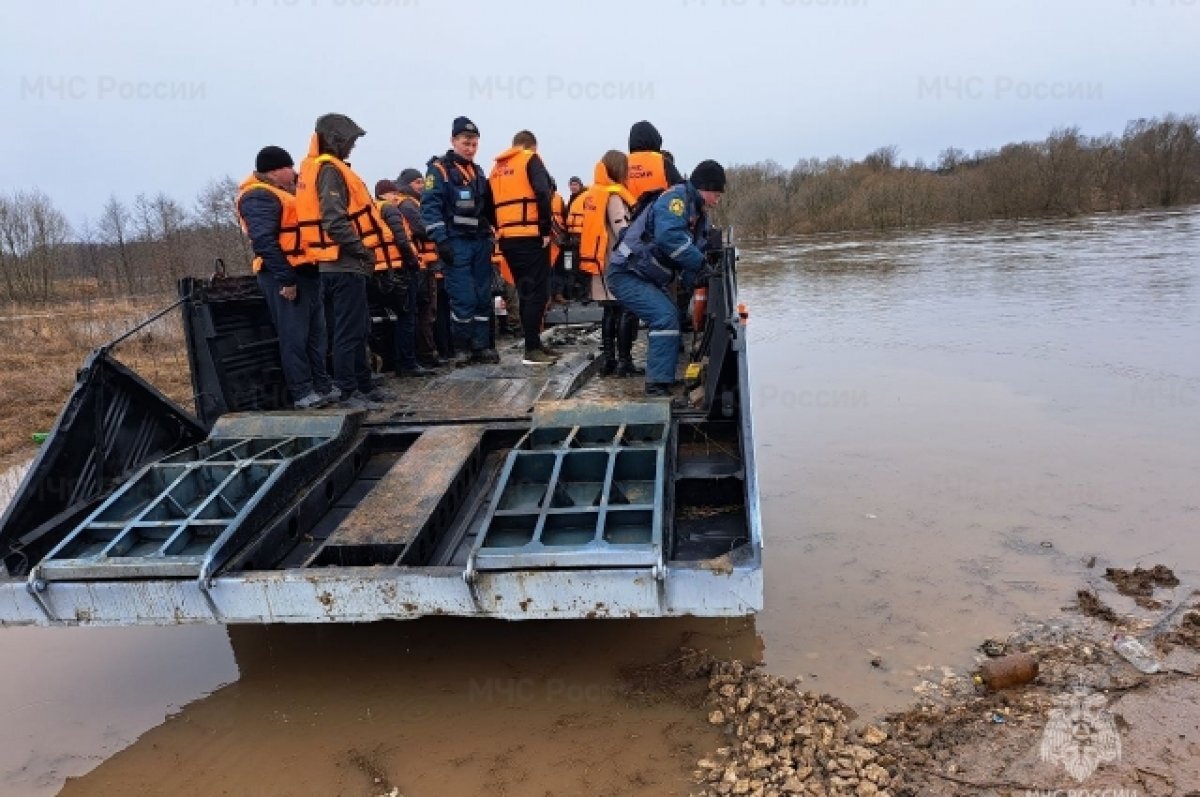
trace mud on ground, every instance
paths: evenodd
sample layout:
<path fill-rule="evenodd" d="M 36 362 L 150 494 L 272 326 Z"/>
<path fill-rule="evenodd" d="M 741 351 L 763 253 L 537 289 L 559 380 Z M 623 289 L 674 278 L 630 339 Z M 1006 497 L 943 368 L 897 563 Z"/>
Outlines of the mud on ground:
<path fill-rule="evenodd" d="M 858 721 L 854 711 L 835 698 L 806 690 L 800 679 L 779 678 L 750 663 L 720 661 L 686 648 L 651 674 L 641 670 L 628 676 L 637 693 L 681 691 L 682 699 L 695 703 L 695 695 L 679 685 L 708 679 L 703 703 L 709 723 L 721 729 L 725 743 L 697 762 L 695 795 L 772 795 L 936 797 L 943 795 L 1021 795 L 1036 791 L 1126 789 L 1129 794 L 1200 797 L 1200 605 L 1192 592 L 1175 601 L 1159 600 L 1170 608 L 1155 618 L 1139 614 L 1137 602 L 1121 614 L 1091 592 L 1080 591 L 1080 605 L 1054 621 L 1031 624 L 1003 640 L 987 640 L 980 648 L 994 657 L 1024 651 L 1037 657 L 1041 670 L 1031 684 L 991 693 L 968 674 L 946 668 L 915 687 L 918 699 L 909 710 L 887 716 L 875 725 Z M 1139 636 L 1163 662 L 1161 672 L 1145 675 L 1116 654 L 1111 642 L 1115 631 Z M 1052 734 L 1073 711 L 1088 721 L 1076 744 Z M 1166 568 L 1155 568 L 1152 588 L 1179 584 Z M 1113 734 L 1120 753 L 1101 761 Z"/>

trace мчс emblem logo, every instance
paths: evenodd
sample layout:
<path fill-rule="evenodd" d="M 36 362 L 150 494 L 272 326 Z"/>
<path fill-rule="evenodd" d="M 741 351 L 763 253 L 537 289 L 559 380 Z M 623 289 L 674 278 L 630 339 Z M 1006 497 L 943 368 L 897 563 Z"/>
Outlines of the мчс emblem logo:
<path fill-rule="evenodd" d="M 1105 698 L 1079 686 L 1068 694 L 1055 697 L 1040 747 L 1040 758 L 1047 763 L 1061 763 L 1070 775 L 1080 783 L 1091 775 L 1100 764 L 1120 760 L 1121 742 L 1114 718 L 1107 710 Z"/>

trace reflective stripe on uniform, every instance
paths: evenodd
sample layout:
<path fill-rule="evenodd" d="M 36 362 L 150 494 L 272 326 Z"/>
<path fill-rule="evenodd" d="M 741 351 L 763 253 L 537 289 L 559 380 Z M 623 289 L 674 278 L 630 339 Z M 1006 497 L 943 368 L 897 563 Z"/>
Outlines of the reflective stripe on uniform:
<path fill-rule="evenodd" d="M 677 257 L 685 251 L 692 245 L 691 240 L 683 244 L 675 250 L 669 254 L 669 258 L 673 259 Z"/>
<path fill-rule="evenodd" d="M 459 216 L 452 216 L 452 223 L 470 226 L 478 226 L 480 222 L 478 218 Z"/>
<path fill-rule="evenodd" d="M 657 336 L 680 336 L 680 330 L 652 330 L 648 332 L 648 337 Z"/>

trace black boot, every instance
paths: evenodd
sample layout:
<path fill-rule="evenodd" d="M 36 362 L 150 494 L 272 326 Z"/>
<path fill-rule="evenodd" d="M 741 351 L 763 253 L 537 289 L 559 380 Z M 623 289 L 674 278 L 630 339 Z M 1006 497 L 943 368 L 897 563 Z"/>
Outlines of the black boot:
<path fill-rule="evenodd" d="M 618 332 L 622 312 L 620 308 L 612 304 L 606 304 L 603 309 L 601 328 L 602 357 L 601 374 L 608 377 L 613 374 L 617 367 L 617 357 L 616 352 Z"/>
<path fill-rule="evenodd" d="M 639 320 L 635 314 L 626 310 L 620 316 L 617 334 L 617 345 L 618 363 L 616 369 L 616 375 L 620 377 L 644 375 L 645 369 L 637 367 L 632 359 L 632 348 L 638 332 Z"/>

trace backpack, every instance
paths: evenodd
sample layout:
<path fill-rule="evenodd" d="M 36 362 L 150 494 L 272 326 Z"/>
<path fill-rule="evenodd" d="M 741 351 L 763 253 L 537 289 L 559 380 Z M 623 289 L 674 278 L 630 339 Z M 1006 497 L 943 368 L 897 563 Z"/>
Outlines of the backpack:
<path fill-rule="evenodd" d="M 629 224 L 621 230 L 614 246 L 619 245 L 623 242 L 626 232 L 633 227 L 634 221 L 643 213 L 649 210 L 657 199 L 668 189 L 653 189 L 642 194 L 637 200 L 630 213 Z M 649 243 L 653 238 L 654 231 L 653 224 L 653 215 L 647 218 L 641 239 L 641 243 Z"/>

